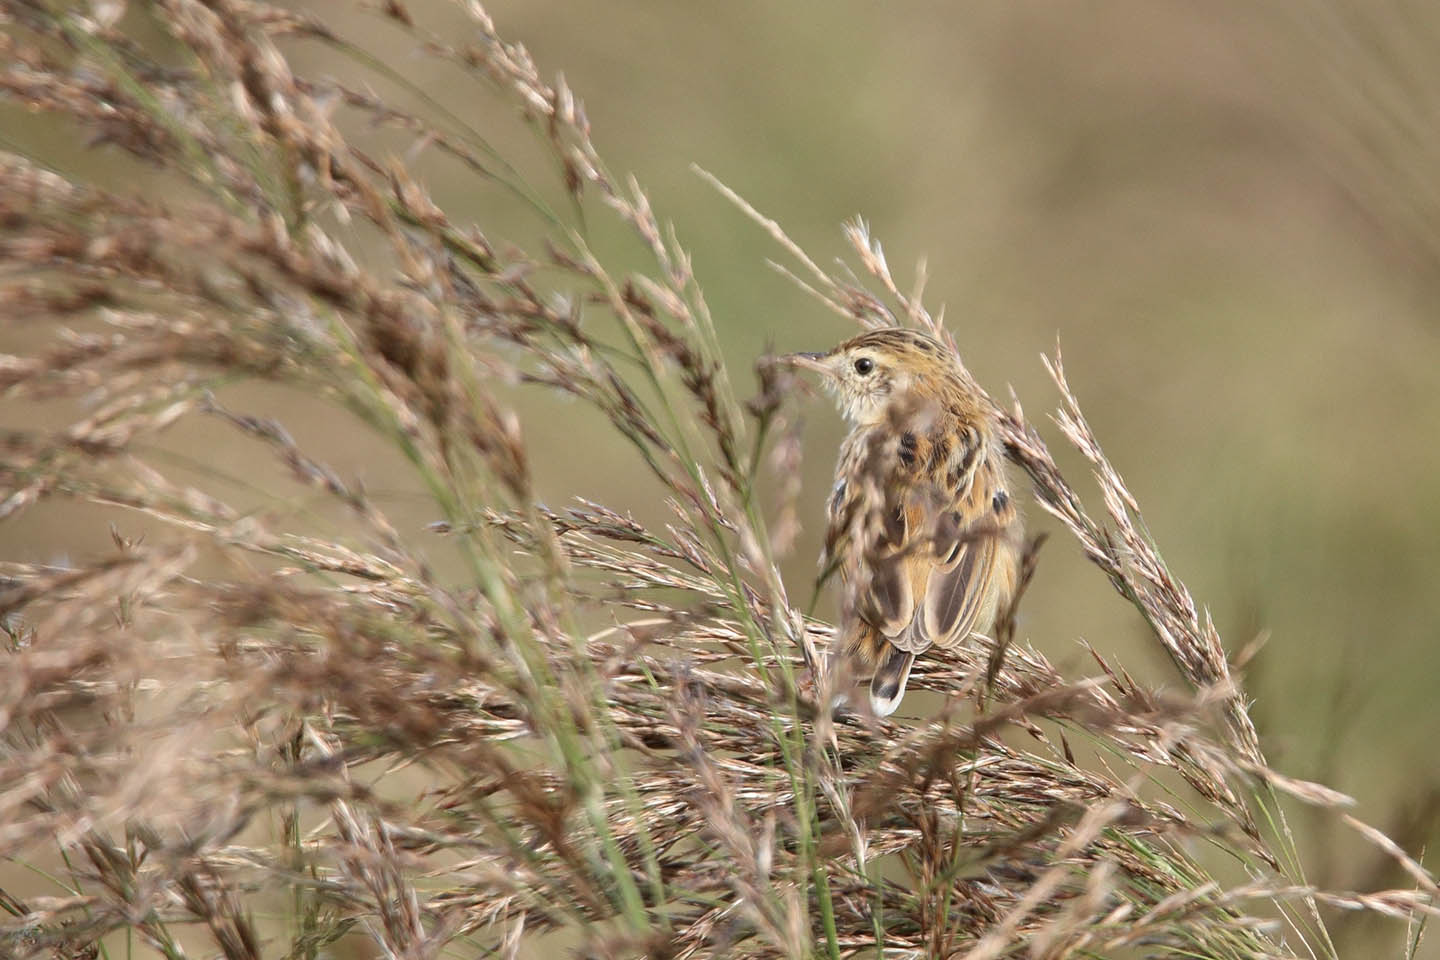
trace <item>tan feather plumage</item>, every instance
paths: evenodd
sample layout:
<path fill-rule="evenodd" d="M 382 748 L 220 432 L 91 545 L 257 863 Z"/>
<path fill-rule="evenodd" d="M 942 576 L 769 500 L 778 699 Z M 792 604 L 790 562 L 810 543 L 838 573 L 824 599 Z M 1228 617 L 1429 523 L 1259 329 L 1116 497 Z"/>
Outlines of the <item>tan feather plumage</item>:
<path fill-rule="evenodd" d="M 839 655 L 854 671 L 871 674 L 870 698 L 873 709 L 882 716 L 894 711 L 903 696 L 914 657 L 932 647 L 948 648 L 989 629 L 1015 588 L 1022 525 L 1008 487 L 1002 448 L 996 439 L 993 410 L 949 348 L 917 330 L 887 329 L 864 333 L 823 354 L 792 355 L 792 361 L 820 372 L 853 426 L 841 447 L 829 509 L 824 565 L 839 572 L 843 589 Z"/>

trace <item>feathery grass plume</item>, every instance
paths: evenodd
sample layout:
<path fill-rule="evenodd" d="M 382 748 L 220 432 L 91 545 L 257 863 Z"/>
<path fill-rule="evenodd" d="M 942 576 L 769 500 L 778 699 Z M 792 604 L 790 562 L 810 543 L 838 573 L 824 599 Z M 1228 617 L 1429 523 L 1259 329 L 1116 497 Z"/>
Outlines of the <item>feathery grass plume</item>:
<path fill-rule="evenodd" d="M 788 372 L 762 363 L 759 395 L 742 402 L 719 355 L 722 338 L 683 251 L 636 183 L 608 172 L 576 94 L 552 81 L 471 2 L 465 42 L 393 0 L 374 11 L 417 50 L 516 112 L 560 172 L 571 210 L 552 209 L 530 171 L 383 61 L 309 14 L 250 0 L 175 0 L 82 9 L 1 0 L 7 19 L 3 96 L 82 136 L 140 184 L 109 190 L 39 153 L 0 155 L 0 321 L 29 344 L 0 360 L 0 390 L 10 411 L 0 462 L 0 519 L 91 504 L 149 524 L 144 539 L 116 534 L 109 554 L 64 564 L 0 564 L 0 856 L 31 868 L 0 893 L 0 950 L 14 957 L 166 956 L 323 957 L 356 942 L 393 958 L 577 948 L 587 956 L 1099 956 L 1122 950 L 1211 958 L 1334 957 L 1321 906 L 1362 909 L 1420 924 L 1436 911 L 1434 877 L 1380 832 L 1344 814 L 1343 822 L 1407 870 L 1414 889 L 1324 891 L 1306 883 L 1280 801 L 1340 809 L 1347 798 L 1270 770 L 1216 632 L 1145 535 L 1138 508 L 1088 426 L 1055 356 L 1060 431 L 1096 468 L 1106 519 L 1085 506 L 1017 405 L 1003 419 L 1008 444 L 1039 497 L 1146 621 L 1193 688 L 1186 696 L 1149 691 L 1096 651 L 1094 676 L 1065 676 L 1003 621 L 996 650 L 977 643 L 916 667 L 929 686 L 956 692 L 940 717 L 914 726 L 829 714 L 819 655 L 832 630 L 797 610 L 775 563 L 795 538 L 799 448 Z M 636 473 L 663 488 L 673 519 L 650 526 L 590 500 L 557 510 L 540 503 L 523 420 L 507 405 L 512 384 L 566 394 L 601 416 Z M 358 423 L 403 463 L 427 497 L 433 523 L 416 529 L 249 402 L 269 392 Z M 916 291 L 903 292 L 863 223 L 846 228 L 873 293 L 854 276 L 827 275 L 771 221 L 758 219 L 794 259 L 803 287 L 862 326 L 907 323 L 945 334 Z M 383 143 L 429 148 L 525 207 L 545 237 L 535 250 L 453 218 Z M 242 486 L 179 458 L 166 440 L 196 422 L 261 449 L 309 499 L 298 511 L 276 496 L 255 508 Z M 649 255 L 645 271 L 621 272 L 590 247 L 580 216 L 617 218 Z M 299 51 L 324 53 L 352 70 L 339 79 L 301 69 Z M 780 491 L 770 516 L 757 489 Z"/>

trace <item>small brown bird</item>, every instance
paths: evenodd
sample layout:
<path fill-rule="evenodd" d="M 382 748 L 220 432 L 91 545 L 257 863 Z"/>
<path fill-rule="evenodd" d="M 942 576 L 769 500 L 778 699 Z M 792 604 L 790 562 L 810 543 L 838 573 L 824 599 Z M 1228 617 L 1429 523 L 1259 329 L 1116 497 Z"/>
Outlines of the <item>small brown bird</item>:
<path fill-rule="evenodd" d="M 931 336 L 912 329 L 888 328 L 863 333 L 824 353 L 795 353 L 783 359 L 820 373 L 852 428 L 841 447 L 829 508 L 823 570 L 841 572 L 843 592 L 838 654 L 854 670 L 871 673 L 870 702 L 877 715 L 890 715 L 902 700 L 915 656 L 933 646 L 947 648 L 991 627 L 1016 587 L 1021 523 L 1010 494 L 993 409 L 950 349 Z"/>

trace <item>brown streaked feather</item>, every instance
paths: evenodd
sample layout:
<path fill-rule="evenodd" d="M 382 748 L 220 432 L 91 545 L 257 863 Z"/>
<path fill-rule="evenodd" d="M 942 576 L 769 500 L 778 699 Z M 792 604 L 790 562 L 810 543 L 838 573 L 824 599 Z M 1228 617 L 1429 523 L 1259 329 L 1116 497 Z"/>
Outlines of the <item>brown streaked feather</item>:
<path fill-rule="evenodd" d="M 901 631 L 912 621 L 915 604 L 915 593 L 913 583 L 907 575 L 910 571 L 904 563 L 893 558 L 878 560 L 870 565 L 869 589 L 865 593 L 863 604 L 864 618 L 886 636 L 892 636 Z"/>
<path fill-rule="evenodd" d="M 875 666 L 885 657 L 884 644 L 912 653 L 953 646 L 977 629 L 985 629 L 994 612 L 994 586 L 1011 578 L 1002 568 L 1010 552 L 1000 548 L 1000 541 L 1010 536 L 1016 512 L 1001 488 L 1002 474 L 998 465 L 976 450 L 949 451 L 957 469 L 949 473 L 955 484 L 929 482 L 926 477 L 947 474 L 930 461 L 937 446 L 929 437 L 900 434 L 907 442 L 895 444 L 890 463 L 867 431 L 855 431 L 843 450 L 836 498 L 831 502 L 828 552 L 844 550 L 840 569 L 846 586 L 857 591 L 855 612 L 883 648 L 859 651 L 866 662 Z M 988 508 L 998 491 L 1003 494 L 1001 512 Z M 861 547 L 852 550 L 850 539 L 856 538 Z M 916 460 L 925 470 L 909 469 Z M 870 484 L 860 479 L 868 472 Z"/>
<path fill-rule="evenodd" d="M 1019 522 L 1006 488 L 1001 449 L 995 441 L 994 409 L 955 356 L 938 341 L 918 331 L 886 329 L 858 335 L 823 356 L 818 366 L 852 427 L 841 448 L 834 491 L 829 503 L 824 570 L 838 572 L 843 582 L 841 637 L 836 650 L 852 665 L 871 673 L 870 701 L 877 713 L 888 714 L 900 704 L 914 655 L 934 646 L 951 647 L 988 628 L 1013 587 Z"/>
<path fill-rule="evenodd" d="M 973 631 L 987 629 L 994 616 L 998 596 L 1009 594 L 1013 580 L 1013 551 L 1006 548 L 1005 538 L 1014 536 L 1015 510 L 1002 486 L 1003 472 L 994 461 L 980 461 L 973 479 L 963 491 L 955 511 L 956 520 L 953 541 L 937 538 L 936 556 L 947 558 L 931 568 L 920 613 L 912 625 L 911 645 L 922 641 L 945 649 L 961 641 Z M 998 496 L 1002 509 L 993 508 Z"/>
<path fill-rule="evenodd" d="M 918 653 L 932 645 L 947 648 L 969 635 L 978 623 L 994 572 L 996 553 L 995 535 L 989 531 L 978 534 L 977 539 L 959 545 L 953 565 L 933 566 L 928 578 L 925 598 L 904 636 L 893 638 L 895 644 Z"/>

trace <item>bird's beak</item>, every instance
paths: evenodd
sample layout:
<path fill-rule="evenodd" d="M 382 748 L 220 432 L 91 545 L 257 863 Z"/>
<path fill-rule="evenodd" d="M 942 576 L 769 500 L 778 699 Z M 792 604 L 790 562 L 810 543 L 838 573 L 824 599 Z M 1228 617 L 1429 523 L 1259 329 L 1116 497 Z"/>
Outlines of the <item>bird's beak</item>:
<path fill-rule="evenodd" d="M 825 363 L 828 353 L 804 352 L 780 356 L 779 360 L 790 365 L 808 369 L 825 374 L 830 373 L 829 366 Z"/>

